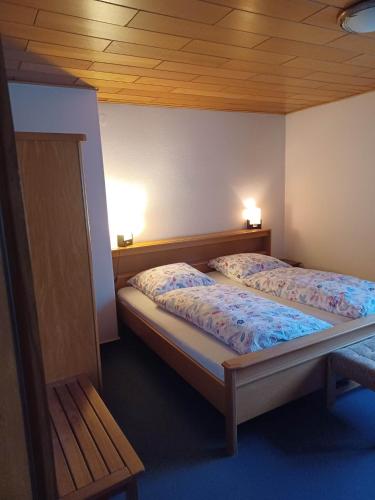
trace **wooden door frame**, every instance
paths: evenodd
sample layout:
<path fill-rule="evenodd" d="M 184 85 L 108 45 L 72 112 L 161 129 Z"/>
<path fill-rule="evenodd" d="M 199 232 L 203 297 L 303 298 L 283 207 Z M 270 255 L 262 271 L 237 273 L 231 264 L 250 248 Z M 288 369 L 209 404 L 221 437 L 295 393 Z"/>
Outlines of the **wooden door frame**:
<path fill-rule="evenodd" d="M 1 40 L 0 36 L 0 244 L 2 248 L 8 299 L 10 305 L 13 336 L 23 409 L 23 413 L 33 495 L 35 499 L 55 500 L 57 497 L 50 425 L 46 396 L 36 305 L 32 276 L 30 253 L 28 243 L 16 150 L 15 138 Z"/>

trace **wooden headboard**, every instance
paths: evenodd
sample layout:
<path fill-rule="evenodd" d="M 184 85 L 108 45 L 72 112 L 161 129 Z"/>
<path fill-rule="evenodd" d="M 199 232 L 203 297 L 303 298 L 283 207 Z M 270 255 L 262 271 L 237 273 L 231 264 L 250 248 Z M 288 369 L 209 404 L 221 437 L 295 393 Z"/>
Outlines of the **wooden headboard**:
<path fill-rule="evenodd" d="M 139 243 L 126 247 L 112 250 L 113 269 L 116 289 L 124 287 L 128 279 L 141 271 L 154 267 L 172 263 L 185 262 L 206 273 L 209 269 L 207 264 L 210 259 L 223 255 L 246 252 L 255 252 L 270 255 L 271 249 L 271 230 L 260 230 L 239 230 L 205 234 L 193 236 Z"/>

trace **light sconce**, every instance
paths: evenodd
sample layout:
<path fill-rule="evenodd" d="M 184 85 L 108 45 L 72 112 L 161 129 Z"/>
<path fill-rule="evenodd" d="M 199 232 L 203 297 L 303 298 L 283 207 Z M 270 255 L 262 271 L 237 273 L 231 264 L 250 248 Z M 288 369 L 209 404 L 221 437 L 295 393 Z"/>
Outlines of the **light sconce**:
<path fill-rule="evenodd" d="M 134 243 L 134 238 L 136 238 L 143 232 L 145 225 L 145 215 L 147 203 L 147 195 L 145 189 L 140 185 L 126 182 L 116 178 L 106 178 L 106 187 L 109 227 L 112 249 L 126 247 Z"/>
<path fill-rule="evenodd" d="M 133 244 L 133 235 L 131 232 L 131 235 L 126 238 L 124 234 L 118 235 L 117 236 L 117 246 L 120 247 L 127 247 Z"/>
<path fill-rule="evenodd" d="M 342 29 L 350 33 L 370 33 L 375 31 L 375 0 L 363 0 L 365 1 L 356 2 L 341 13 L 338 19 L 338 22 Z"/>
<path fill-rule="evenodd" d="M 254 199 L 251 198 L 245 201 L 245 209 L 243 212 L 244 219 L 246 220 L 246 229 L 262 229 L 261 208 L 257 207 Z"/>

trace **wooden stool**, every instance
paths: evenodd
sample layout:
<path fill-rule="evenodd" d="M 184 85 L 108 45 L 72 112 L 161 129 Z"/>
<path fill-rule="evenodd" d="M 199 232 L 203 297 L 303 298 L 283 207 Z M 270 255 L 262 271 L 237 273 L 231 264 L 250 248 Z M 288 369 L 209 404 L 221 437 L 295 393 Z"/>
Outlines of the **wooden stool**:
<path fill-rule="evenodd" d="M 375 391 L 375 337 L 370 338 L 338 350 L 330 354 L 328 361 L 326 394 L 328 407 L 332 406 L 336 399 L 337 394 L 344 391 L 338 391 L 337 386 L 337 379 L 340 377 L 352 381 L 352 384 L 344 389 L 347 390 L 360 385 Z"/>
<path fill-rule="evenodd" d="M 110 494 L 126 490 L 128 500 L 137 500 L 137 477 L 144 469 L 143 465 L 136 453 L 113 418 L 102 400 L 89 380 L 85 375 L 52 385 L 47 388 L 49 409 L 51 417 L 52 436 L 58 495 L 58 499 L 71 500 L 79 500 L 106 497 Z"/>

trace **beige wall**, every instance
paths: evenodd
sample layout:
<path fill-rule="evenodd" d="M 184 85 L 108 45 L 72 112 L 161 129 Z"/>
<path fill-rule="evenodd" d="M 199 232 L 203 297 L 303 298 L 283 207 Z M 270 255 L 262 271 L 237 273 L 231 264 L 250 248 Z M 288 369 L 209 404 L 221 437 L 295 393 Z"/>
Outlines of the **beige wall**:
<path fill-rule="evenodd" d="M 370 279 L 375 280 L 375 91 L 364 95 L 294 113 L 286 117 L 286 246 L 288 255 L 293 258 L 302 260 L 305 266 L 353 274 Z"/>
<path fill-rule="evenodd" d="M 124 183 L 124 205 L 132 194 L 126 186 L 134 186 L 137 194 L 131 201 L 130 217 L 134 216 L 140 200 L 145 202 L 143 230 L 136 237 L 136 241 L 141 241 L 233 229 L 243 227 L 243 201 L 252 196 L 262 209 L 263 227 L 273 229 L 273 254 L 283 255 L 284 204 L 285 117 L 274 115 L 149 107 L 101 103 L 99 107 L 99 114 L 106 181 L 110 179 Z M 120 204 L 118 212 L 123 220 L 128 215 Z M 106 196 L 110 207 L 111 193 Z"/>

